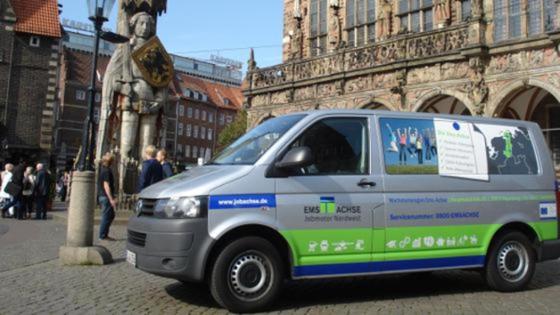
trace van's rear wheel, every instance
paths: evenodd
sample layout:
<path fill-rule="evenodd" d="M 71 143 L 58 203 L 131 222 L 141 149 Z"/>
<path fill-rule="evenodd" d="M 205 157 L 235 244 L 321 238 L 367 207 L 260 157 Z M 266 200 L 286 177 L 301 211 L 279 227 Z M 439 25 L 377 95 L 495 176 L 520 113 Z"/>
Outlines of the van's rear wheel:
<path fill-rule="evenodd" d="M 497 291 L 510 292 L 524 289 L 528 285 L 532 278 L 534 273 L 536 260 L 535 253 L 527 237 L 523 234 L 519 232 L 509 232 L 499 237 L 493 243 L 489 253 L 488 259 L 485 271 L 485 277 L 489 286 Z"/>
<path fill-rule="evenodd" d="M 234 241 L 226 246 L 215 260 L 210 277 L 210 289 L 215 300 L 221 305 L 231 311 L 240 313 L 258 311 L 270 305 L 280 292 L 284 277 L 281 258 L 274 246 L 265 239 L 257 237 L 245 237 Z"/>

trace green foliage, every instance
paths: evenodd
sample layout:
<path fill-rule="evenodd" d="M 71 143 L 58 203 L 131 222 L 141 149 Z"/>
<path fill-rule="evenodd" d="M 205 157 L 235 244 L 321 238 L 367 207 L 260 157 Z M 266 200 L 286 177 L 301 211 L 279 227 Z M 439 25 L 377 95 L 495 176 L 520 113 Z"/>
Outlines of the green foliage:
<path fill-rule="evenodd" d="M 220 133 L 218 137 L 218 144 L 217 153 L 222 151 L 222 150 L 242 136 L 242 135 L 246 133 L 247 125 L 247 115 L 246 111 L 242 110 L 237 115 L 234 121 L 223 129 Z"/>

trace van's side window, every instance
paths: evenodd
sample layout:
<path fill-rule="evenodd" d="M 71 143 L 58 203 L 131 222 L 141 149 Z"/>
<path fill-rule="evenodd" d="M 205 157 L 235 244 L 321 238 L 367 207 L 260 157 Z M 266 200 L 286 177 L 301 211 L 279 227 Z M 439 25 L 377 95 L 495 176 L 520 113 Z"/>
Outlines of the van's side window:
<path fill-rule="evenodd" d="M 364 118 L 328 118 L 320 121 L 312 126 L 307 130 L 292 144 L 291 148 L 296 147 L 306 146 L 310 148 L 313 156 L 313 164 L 300 170 L 297 175 L 344 175 L 365 174 L 369 174 L 369 151 L 368 120 Z"/>

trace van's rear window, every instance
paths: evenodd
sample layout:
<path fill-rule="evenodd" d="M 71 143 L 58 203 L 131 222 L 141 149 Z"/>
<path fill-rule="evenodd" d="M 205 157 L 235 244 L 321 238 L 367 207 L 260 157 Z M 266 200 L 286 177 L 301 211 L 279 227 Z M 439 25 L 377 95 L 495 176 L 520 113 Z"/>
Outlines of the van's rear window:
<path fill-rule="evenodd" d="M 380 118 L 380 125 L 386 170 L 387 174 L 437 174 L 449 176 L 453 176 L 454 169 L 460 174 L 472 173 L 482 175 L 529 175 L 538 174 L 538 165 L 532 140 L 527 129 L 523 127 L 473 123 L 462 121 L 455 122 L 448 120 L 388 118 Z"/>

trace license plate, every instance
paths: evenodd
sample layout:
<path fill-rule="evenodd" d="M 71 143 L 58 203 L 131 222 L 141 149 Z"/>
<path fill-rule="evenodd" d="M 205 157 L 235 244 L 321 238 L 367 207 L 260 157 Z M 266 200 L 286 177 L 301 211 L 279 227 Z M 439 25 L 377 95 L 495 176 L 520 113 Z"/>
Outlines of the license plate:
<path fill-rule="evenodd" d="M 126 258 L 127 262 L 131 264 L 135 267 L 136 267 L 136 255 L 135 253 L 128 250 L 127 249 L 127 253 Z"/>

